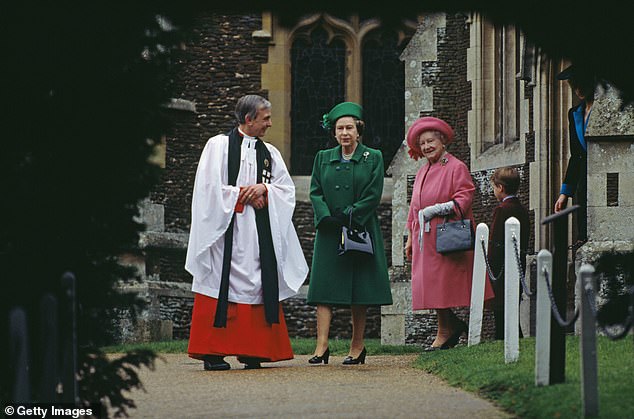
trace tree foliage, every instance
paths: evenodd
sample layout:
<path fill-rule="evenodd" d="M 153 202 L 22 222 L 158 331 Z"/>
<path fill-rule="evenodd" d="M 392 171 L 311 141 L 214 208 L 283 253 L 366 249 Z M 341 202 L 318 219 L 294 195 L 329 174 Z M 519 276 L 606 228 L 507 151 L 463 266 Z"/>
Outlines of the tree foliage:
<path fill-rule="evenodd" d="M 131 309 L 137 305 L 134 296 L 122 296 L 115 291 L 116 283 L 134 280 L 134 272 L 118 264 L 116 257 L 136 246 L 142 226 L 136 219 L 138 202 L 146 196 L 159 179 L 161 169 L 148 160 L 169 125 L 162 106 L 170 97 L 168 77 L 170 61 L 183 33 L 175 28 L 186 23 L 187 14 L 141 1 L 126 4 L 85 2 L 68 5 L 52 2 L 35 5 L 18 2 L 3 7 L 0 17 L 4 76 L 1 80 L 3 96 L 3 145 L 0 154 L 0 274 L 2 279 L 1 318 L 2 346 L 5 352 L 8 311 L 17 305 L 26 308 L 30 338 L 32 363 L 30 367 L 32 387 L 37 388 L 39 376 L 39 300 L 46 293 L 59 294 L 60 278 L 65 271 L 72 271 L 77 277 L 79 358 L 82 396 L 85 401 L 96 402 L 104 396 L 124 411 L 127 403 L 120 391 L 135 385 L 130 367 L 152 366 L 153 354 L 129 354 L 125 361 L 109 361 L 97 348 L 110 340 L 113 330 L 111 320 L 117 309 Z M 13 372 L 4 353 L 0 369 L 0 393 L 4 400 L 10 400 Z"/>

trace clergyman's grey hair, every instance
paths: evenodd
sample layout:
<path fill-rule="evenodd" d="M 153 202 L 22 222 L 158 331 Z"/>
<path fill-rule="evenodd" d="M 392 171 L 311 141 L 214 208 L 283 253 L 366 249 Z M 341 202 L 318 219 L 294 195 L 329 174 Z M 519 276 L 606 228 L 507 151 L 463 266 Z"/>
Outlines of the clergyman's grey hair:
<path fill-rule="evenodd" d="M 257 113 L 260 109 L 267 109 L 271 108 L 271 103 L 266 99 L 258 95 L 245 95 L 239 99 L 236 105 L 235 111 L 235 115 L 237 120 L 240 125 L 246 123 L 246 117 L 247 115 L 252 119 L 256 119 Z"/>

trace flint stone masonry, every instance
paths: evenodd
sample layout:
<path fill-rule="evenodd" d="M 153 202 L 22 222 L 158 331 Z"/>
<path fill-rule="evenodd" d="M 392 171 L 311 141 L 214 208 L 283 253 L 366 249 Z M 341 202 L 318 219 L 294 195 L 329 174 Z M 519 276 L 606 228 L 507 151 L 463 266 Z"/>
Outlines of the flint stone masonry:
<path fill-rule="evenodd" d="M 183 329 L 188 329 L 191 316 L 191 309 L 193 302 L 189 284 L 169 283 L 149 278 L 136 284 L 128 285 L 119 290 L 123 293 L 133 293 L 145 303 L 144 310 L 135 317 L 129 312 L 120 313 L 119 328 L 120 334 L 116 339 L 121 342 L 139 342 L 169 340 L 176 338 L 184 339 Z M 170 301 L 166 306 L 165 301 Z"/>
<path fill-rule="evenodd" d="M 634 106 L 629 105 L 622 110 L 622 101 L 619 96 L 619 91 L 609 83 L 605 83 L 598 86 L 595 93 L 595 101 L 592 108 L 592 113 L 588 122 L 586 133 L 586 137 L 630 137 L 634 136 Z"/>

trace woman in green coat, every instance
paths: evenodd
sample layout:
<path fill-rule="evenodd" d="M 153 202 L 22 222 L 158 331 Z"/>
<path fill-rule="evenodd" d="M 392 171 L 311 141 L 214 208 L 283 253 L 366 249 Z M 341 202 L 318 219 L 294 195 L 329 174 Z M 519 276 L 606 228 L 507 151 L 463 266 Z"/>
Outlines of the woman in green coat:
<path fill-rule="evenodd" d="M 317 306 L 317 344 L 313 358 L 308 361 L 312 364 L 328 363 L 329 355 L 328 338 L 333 306 L 350 306 L 353 326 L 350 350 L 343 363 L 349 365 L 364 363 L 366 354 L 364 339 L 367 306 L 393 304 L 382 235 L 376 212 L 382 195 L 384 166 L 381 152 L 361 144 L 360 140 L 364 127 L 361 105 L 350 102 L 344 102 L 335 106 L 324 118 L 324 125 L 336 139 L 339 145 L 333 148 L 319 151 L 315 157 L 311 181 L 310 196 L 314 211 L 316 234 L 307 302 Z M 373 254 L 352 251 L 339 255 L 339 245 L 342 239 L 342 225 L 364 227 L 370 234 L 374 250 Z"/>

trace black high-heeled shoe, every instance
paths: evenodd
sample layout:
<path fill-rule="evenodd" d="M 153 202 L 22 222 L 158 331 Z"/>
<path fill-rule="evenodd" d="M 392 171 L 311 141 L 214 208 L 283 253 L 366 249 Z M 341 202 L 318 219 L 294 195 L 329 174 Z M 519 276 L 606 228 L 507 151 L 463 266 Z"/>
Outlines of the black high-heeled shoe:
<path fill-rule="evenodd" d="M 307 361 L 311 364 L 319 364 L 323 362 L 324 364 L 328 364 L 330 352 L 328 347 L 325 352 L 320 356 L 315 355 Z"/>
<path fill-rule="evenodd" d="M 440 346 L 440 349 L 449 349 L 454 347 L 458 344 L 461 334 L 468 332 L 468 326 L 464 321 L 460 320 L 459 325 L 452 335 Z"/>
<path fill-rule="evenodd" d="M 344 359 L 343 364 L 344 365 L 351 365 L 364 364 L 367 352 L 365 346 L 357 358 L 353 358 L 352 356 L 348 356 Z"/>

